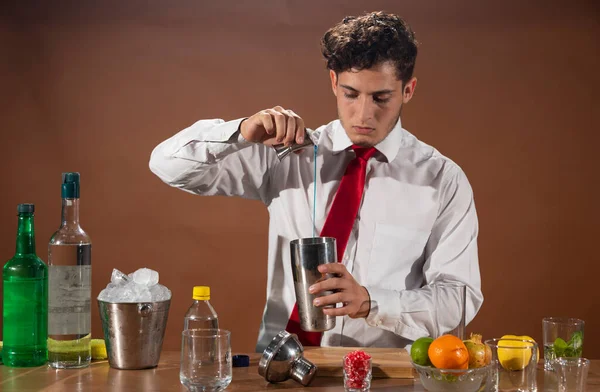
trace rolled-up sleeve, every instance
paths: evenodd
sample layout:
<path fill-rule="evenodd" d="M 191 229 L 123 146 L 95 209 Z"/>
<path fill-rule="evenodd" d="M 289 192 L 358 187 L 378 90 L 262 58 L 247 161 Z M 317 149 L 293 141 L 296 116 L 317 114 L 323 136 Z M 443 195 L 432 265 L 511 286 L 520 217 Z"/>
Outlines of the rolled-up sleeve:
<path fill-rule="evenodd" d="M 269 179 L 268 168 L 276 162 L 276 155 L 265 145 L 247 142 L 239 132 L 240 123 L 245 119 L 240 119 L 226 122 L 220 119 L 198 121 L 155 147 L 151 154 L 149 165 L 151 171 L 167 184 L 195 194 L 206 195 L 240 196 L 246 198 L 266 200 L 266 191 Z"/>

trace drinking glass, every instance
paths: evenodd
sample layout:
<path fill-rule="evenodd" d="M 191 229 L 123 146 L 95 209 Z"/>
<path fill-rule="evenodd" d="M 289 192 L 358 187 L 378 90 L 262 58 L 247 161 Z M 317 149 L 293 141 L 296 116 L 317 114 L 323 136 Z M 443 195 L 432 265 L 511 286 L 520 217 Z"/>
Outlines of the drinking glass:
<path fill-rule="evenodd" d="M 465 284 L 456 282 L 437 282 L 432 284 L 432 297 L 434 305 L 435 319 L 435 330 L 432 337 L 436 338 L 445 334 L 450 334 L 456 336 L 462 340 L 465 340 L 465 318 L 466 296 L 466 288 Z"/>
<path fill-rule="evenodd" d="M 547 317 L 542 320 L 544 352 L 544 370 L 554 370 L 554 361 L 559 357 L 563 357 L 580 358 L 582 355 L 584 335 L 584 321 L 576 318 L 556 317 Z"/>
<path fill-rule="evenodd" d="M 190 392 L 215 392 L 225 390 L 232 380 L 232 366 L 230 340 L 230 332 L 222 329 L 190 329 L 182 331 L 182 344 L 180 374 L 180 381 Z"/>
<path fill-rule="evenodd" d="M 510 391 L 529 392 L 533 392 L 537 391 L 537 384 L 536 375 L 539 351 L 537 343 L 532 340 L 501 338 L 486 340 L 485 343 L 491 349 L 492 355 L 491 369 L 493 382 L 492 391 L 497 392 Z"/>
<path fill-rule="evenodd" d="M 590 360 L 585 358 L 567 358 L 559 357 L 554 364 L 558 378 L 558 392 L 585 392 L 587 377 L 590 365 Z"/>

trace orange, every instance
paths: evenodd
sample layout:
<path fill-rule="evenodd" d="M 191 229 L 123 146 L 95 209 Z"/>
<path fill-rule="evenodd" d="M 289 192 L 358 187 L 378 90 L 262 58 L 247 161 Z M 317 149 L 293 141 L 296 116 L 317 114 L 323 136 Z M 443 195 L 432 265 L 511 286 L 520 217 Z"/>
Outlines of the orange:
<path fill-rule="evenodd" d="M 434 340 L 430 345 L 428 351 L 428 355 L 431 362 L 436 368 L 445 369 L 468 369 L 469 361 L 469 355 L 466 347 L 462 340 L 455 336 L 451 335 L 442 335 Z"/>

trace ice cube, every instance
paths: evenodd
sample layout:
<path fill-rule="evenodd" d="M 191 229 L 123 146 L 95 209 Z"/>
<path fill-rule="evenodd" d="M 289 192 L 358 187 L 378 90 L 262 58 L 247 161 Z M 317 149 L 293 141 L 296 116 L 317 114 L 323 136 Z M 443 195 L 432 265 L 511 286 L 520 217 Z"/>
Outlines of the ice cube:
<path fill-rule="evenodd" d="M 109 295 L 109 290 L 108 288 L 104 288 L 99 294 L 97 298 L 98 300 L 106 302 L 110 302 L 108 301 Z"/>
<path fill-rule="evenodd" d="M 125 284 L 130 281 L 130 278 L 125 274 L 117 269 L 113 269 L 111 277 L 111 283 L 115 284 L 116 285 L 121 285 Z"/>
<path fill-rule="evenodd" d="M 152 300 L 153 302 L 164 301 L 169 300 L 171 297 L 171 291 L 166 287 L 160 284 L 156 284 L 158 285 L 153 286 L 150 288 L 150 292 L 152 296 Z"/>
<path fill-rule="evenodd" d="M 117 303 L 127 303 L 164 301 L 171 298 L 171 291 L 163 285 L 158 284 L 159 273 L 147 268 L 141 268 L 134 272 L 127 275 L 114 268 L 111 277 L 111 282 L 102 290 L 98 296 L 98 300 L 106 302 Z"/>
<path fill-rule="evenodd" d="M 159 276 L 158 272 L 147 268 L 141 268 L 133 273 L 133 280 L 136 284 L 148 286 L 153 286 L 157 284 L 159 280 Z"/>
<path fill-rule="evenodd" d="M 136 290 L 134 300 L 134 302 L 152 302 L 152 296 L 149 287 L 145 287 L 141 290 Z"/>
<path fill-rule="evenodd" d="M 135 289 L 137 285 L 132 282 L 127 284 L 116 289 L 114 292 L 113 302 L 120 303 L 126 303 L 137 302 L 136 299 L 137 295 Z"/>
<path fill-rule="evenodd" d="M 109 283 L 106 288 L 102 290 L 98 296 L 98 300 L 106 302 L 117 302 L 115 299 L 117 298 L 118 292 L 122 285 L 118 285 L 111 283 Z"/>

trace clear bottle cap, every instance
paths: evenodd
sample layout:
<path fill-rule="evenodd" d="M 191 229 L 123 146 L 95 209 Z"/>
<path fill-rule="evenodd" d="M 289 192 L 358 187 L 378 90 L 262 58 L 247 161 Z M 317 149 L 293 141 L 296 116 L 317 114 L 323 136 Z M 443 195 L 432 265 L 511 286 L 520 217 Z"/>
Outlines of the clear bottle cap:
<path fill-rule="evenodd" d="M 195 286 L 193 289 L 193 299 L 196 300 L 210 300 L 210 287 L 208 286 Z"/>

